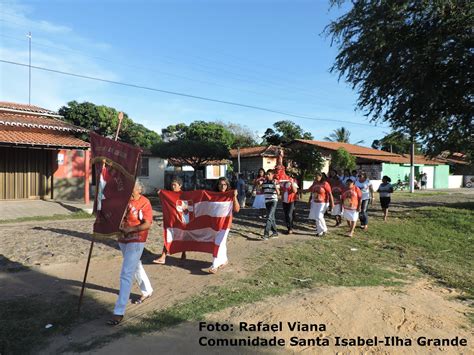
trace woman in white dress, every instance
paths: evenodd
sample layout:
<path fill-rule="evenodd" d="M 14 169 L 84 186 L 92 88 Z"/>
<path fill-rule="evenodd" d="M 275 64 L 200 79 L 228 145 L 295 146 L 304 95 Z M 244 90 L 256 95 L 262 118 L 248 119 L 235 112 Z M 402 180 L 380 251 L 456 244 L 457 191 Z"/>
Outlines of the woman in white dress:
<path fill-rule="evenodd" d="M 258 170 L 258 174 L 254 182 L 255 199 L 254 199 L 252 207 L 256 209 L 259 209 L 261 212 L 260 219 L 261 217 L 262 219 L 265 214 L 266 207 L 265 202 L 265 198 L 262 187 L 263 182 L 266 180 L 265 175 L 265 171 L 262 167 Z"/>

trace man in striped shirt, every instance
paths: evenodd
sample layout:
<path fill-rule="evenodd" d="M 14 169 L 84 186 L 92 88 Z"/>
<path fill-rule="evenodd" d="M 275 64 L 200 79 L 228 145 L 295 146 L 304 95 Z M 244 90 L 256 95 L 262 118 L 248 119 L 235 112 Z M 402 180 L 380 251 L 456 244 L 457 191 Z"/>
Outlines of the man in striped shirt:
<path fill-rule="evenodd" d="M 264 232 L 263 240 L 268 240 L 269 237 L 275 238 L 278 237 L 275 215 L 276 210 L 278 201 L 278 196 L 280 192 L 280 187 L 277 181 L 274 180 L 274 171 L 270 169 L 266 174 L 266 180 L 262 183 L 262 188 L 265 198 L 265 202 L 267 213 L 267 219 Z M 272 233 L 270 236 L 270 231 Z"/>

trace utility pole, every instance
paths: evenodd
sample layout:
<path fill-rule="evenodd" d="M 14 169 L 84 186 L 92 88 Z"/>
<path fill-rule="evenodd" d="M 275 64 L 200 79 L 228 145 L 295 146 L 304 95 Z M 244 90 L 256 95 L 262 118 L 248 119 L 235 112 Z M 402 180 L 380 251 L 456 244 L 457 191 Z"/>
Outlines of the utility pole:
<path fill-rule="evenodd" d="M 414 193 L 414 189 L 415 185 L 414 186 L 415 175 L 414 177 L 415 171 L 414 165 L 415 141 L 414 135 L 412 132 L 411 136 L 410 155 L 410 193 Z"/>
<path fill-rule="evenodd" d="M 28 102 L 30 106 L 31 104 L 31 44 L 32 36 L 30 31 L 27 35 L 27 37 L 29 41 L 29 98 Z"/>
<path fill-rule="evenodd" d="M 242 173 L 241 172 L 241 168 L 240 155 L 240 147 L 237 148 L 237 152 L 238 168 L 238 174 Z"/>

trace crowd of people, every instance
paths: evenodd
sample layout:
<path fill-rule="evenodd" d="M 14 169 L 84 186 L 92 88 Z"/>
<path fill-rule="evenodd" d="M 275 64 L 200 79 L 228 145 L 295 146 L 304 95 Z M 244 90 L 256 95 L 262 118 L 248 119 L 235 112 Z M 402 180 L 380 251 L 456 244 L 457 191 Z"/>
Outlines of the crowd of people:
<path fill-rule="evenodd" d="M 254 199 L 252 207 L 260 211 L 259 218 L 266 219 L 262 239 L 266 240 L 278 237 L 276 214 L 279 199 L 281 198 L 285 225 L 289 234 L 294 233 L 295 205 L 302 193 L 310 193 L 309 201 L 310 206 L 308 219 L 315 221 L 315 231 L 317 236 L 322 237 L 329 231 L 324 216 L 329 211 L 334 218 L 337 226 L 341 225 L 343 218 L 347 221 L 349 237 L 353 237 L 357 222 L 360 219 L 360 227 L 366 231 L 368 227 L 368 204 L 374 201 L 374 191 L 373 186 L 366 173 L 346 170 L 340 176 L 336 170 L 331 170 L 328 177 L 325 173 L 317 172 L 311 186 L 306 189 L 301 188 L 295 179 L 291 178 L 279 181 L 275 178 L 275 171 L 271 169 L 267 171 L 260 169 L 253 183 L 253 191 Z M 121 227 L 122 234 L 118 241 L 123 257 L 123 261 L 120 276 L 120 289 L 113 316 L 108 322 L 109 325 L 117 325 L 122 321 L 129 300 L 134 278 L 141 291 L 141 296 L 131 302 L 139 305 L 152 296 L 153 289 L 141 262 L 141 258 L 153 219 L 153 212 L 150 200 L 143 195 L 143 186 L 138 180 L 133 190 Z M 380 197 L 380 204 L 384 214 L 384 220 L 387 220 L 391 194 L 393 190 L 389 176 L 384 176 L 378 190 Z M 232 212 L 238 212 L 244 206 L 246 194 L 245 182 L 240 175 L 235 187 Z M 214 274 L 227 263 L 227 246 L 223 243 L 208 272 Z M 217 179 L 216 192 L 226 192 L 232 188 L 226 177 Z M 171 181 L 170 191 L 181 192 L 183 181 L 177 177 Z M 162 254 L 152 262 L 156 264 L 166 264 L 167 250 L 163 245 Z M 184 251 L 181 256 L 181 260 L 187 259 Z"/>

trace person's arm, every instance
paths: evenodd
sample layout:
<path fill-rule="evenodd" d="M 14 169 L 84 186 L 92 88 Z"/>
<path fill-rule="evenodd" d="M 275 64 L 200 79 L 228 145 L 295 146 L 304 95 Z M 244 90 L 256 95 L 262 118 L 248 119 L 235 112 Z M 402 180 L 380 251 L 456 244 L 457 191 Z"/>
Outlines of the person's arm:
<path fill-rule="evenodd" d="M 375 200 L 374 191 L 372 183 L 369 183 L 369 191 L 371 198 L 372 202 L 376 201 Z"/>
<path fill-rule="evenodd" d="M 297 193 L 298 189 L 298 188 L 297 184 L 293 183 L 292 186 L 292 191 L 293 193 Z"/>
<path fill-rule="evenodd" d="M 240 211 L 240 205 L 238 201 L 238 194 L 237 190 L 234 191 L 233 206 L 233 211 L 237 213 Z"/>
<path fill-rule="evenodd" d="M 332 193 L 330 186 L 328 189 L 327 187 L 327 191 L 329 198 L 329 205 L 330 209 L 332 209 L 334 205 L 334 201 Z"/>
<path fill-rule="evenodd" d="M 277 183 L 275 183 L 275 187 L 277 195 L 280 195 L 280 185 Z"/>

